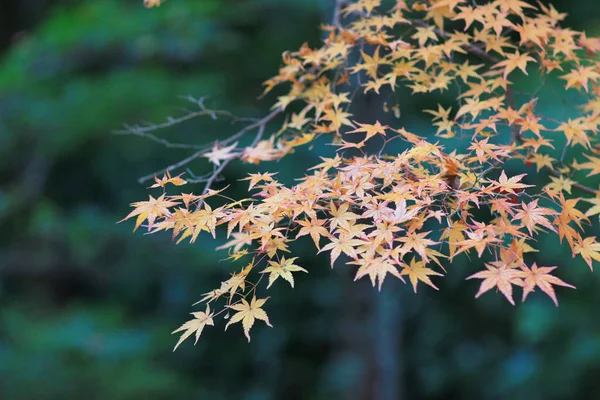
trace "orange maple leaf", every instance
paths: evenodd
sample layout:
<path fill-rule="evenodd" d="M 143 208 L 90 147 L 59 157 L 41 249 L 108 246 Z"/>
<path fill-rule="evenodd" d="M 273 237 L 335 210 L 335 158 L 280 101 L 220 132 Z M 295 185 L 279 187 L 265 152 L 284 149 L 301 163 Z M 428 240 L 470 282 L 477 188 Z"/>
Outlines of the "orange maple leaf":
<path fill-rule="evenodd" d="M 521 276 L 523 277 L 523 295 L 522 300 L 524 302 L 529 293 L 533 292 L 536 286 L 538 287 L 552 299 L 556 306 L 558 306 L 558 301 L 552 285 L 557 285 L 571 288 L 575 288 L 575 287 L 550 274 L 556 267 L 537 267 L 535 262 L 530 269 L 525 266 L 520 267 L 523 269 Z"/>

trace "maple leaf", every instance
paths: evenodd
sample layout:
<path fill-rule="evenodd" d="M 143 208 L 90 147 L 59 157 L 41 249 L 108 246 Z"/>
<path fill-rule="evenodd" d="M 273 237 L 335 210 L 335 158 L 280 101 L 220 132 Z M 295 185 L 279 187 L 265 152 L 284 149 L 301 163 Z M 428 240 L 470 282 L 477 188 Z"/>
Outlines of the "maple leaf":
<path fill-rule="evenodd" d="M 596 237 L 588 237 L 575 244 L 574 249 L 574 254 L 581 255 L 588 265 L 592 271 L 593 270 L 592 259 L 596 261 L 600 261 L 600 243 L 596 243 Z"/>
<path fill-rule="evenodd" d="M 558 301 L 552 285 L 557 285 L 572 288 L 576 288 L 549 273 L 558 267 L 537 267 L 535 262 L 530 269 L 525 266 L 522 266 L 523 288 L 523 294 L 522 301 L 524 301 L 530 292 L 533 292 L 536 286 L 538 287 L 552 299 L 556 306 L 558 306 Z"/>
<path fill-rule="evenodd" d="M 296 257 L 287 259 L 283 255 L 279 262 L 273 261 L 269 261 L 269 266 L 264 269 L 261 273 L 269 273 L 269 282 L 267 288 L 268 288 L 280 277 L 289 282 L 292 288 L 294 287 L 294 280 L 292 272 L 302 271 L 300 272 L 309 272 L 304 269 L 292 263 L 298 258 Z"/>
<path fill-rule="evenodd" d="M 405 199 L 404 199 L 398 203 L 392 215 L 390 215 L 389 220 L 395 224 L 399 224 L 410 220 L 416 218 L 417 214 L 421 211 L 421 207 L 417 206 L 411 207 L 410 211 L 407 207 L 407 203 Z"/>
<path fill-rule="evenodd" d="M 600 198 L 584 198 L 583 200 L 593 204 L 593 205 L 590 209 L 586 210 L 588 211 L 584 214 L 589 217 L 598 214 L 600 214 Z"/>
<path fill-rule="evenodd" d="M 538 206 L 539 199 L 537 199 L 527 204 L 523 202 L 521 204 L 522 209 L 518 211 L 514 218 L 518 220 L 522 220 L 524 225 L 528 230 L 531 235 L 536 230 L 536 225 L 540 225 L 553 231 L 557 231 L 545 216 L 556 215 L 555 211 L 551 209 Z"/>
<path fill-rule="evenodd" d="M 438 243 L 425 237 L 431 232 L 423 232 L 417 233 L 413 232 L 409 232 L 406 236 L 398 238 L 398 241 L 403 242 L 402 251 L 409 252 L 407 251 L 413 250 L 417 252 L 425 261 L 428 261 L 427 252 L 427 247 Z"/>
<path fill-rule="evenodd" d="M 583 155 L 590 161 L 580 164 L 579 165 L 576 161 L 573 166 L 577 169 L 580 170 L 585 169 L 589 169 L 590 171 L 587 176 L 592 176 L 598 174 L 600 174 L 600 158 L 590 156 L 586 154 Z"/>
<path fill-rule="evenodd" d="M 444 276 L 440 273 L 436 272 L 429 268 L 425 267 L 425 262 L 421 261 L 417 262 L 414 257 L 409 264 L 411 265 L 405 265 L 400 275 L 408 275 L 409 278 L 413 287 L 414 292 L 417 293 L 417 285 L 419 281 L 423 282 L 436 290 L 439 290 L 430 280 L 429 276 Z"/>
<path fill-rule="evenodd" d="M 389 63 L 385 60 L 380 58 L 379 52 L 381 47 L 377 47 L 374 52 L 372 57 L 361 50 L 360 51 L 364 62 L 358 64 L 353 68 L 353 72 L 357 72 L 361 70 L 366 70 L 367 74 L 372 78 L 377 79 L 377 70 L 380 65 Z"/>
<path fill-rule="evenodd" d="M 149 194 L 149 201 L 136 202 L 131 204 L 135 209 L 128 214 L 121 222 L 133 217 L 137 215 L 134 231 L 138 229 L 141 224 L 147 219 L 148 221 L 148 229 L 151 230 L 157 218 L 171 215 L 169 208 L 180 203 L 165 198 L 165 193 L 159 197 L 155 199 Z"/>
<path fill-rule="evenodd" d="M 521 271 L 514 268 L 509 268 L 505 265 L 501 265 L 497 267 L 486 262 L 486 270 L 478 272 L 466 278 L 467 279 L 483 279 L 478 292 L 475 297 L 477 298 L 486 292 L 495 287 L 501 292 L 512 305 L 515 305 L 513 298 L 513 292 L 512 285 L 523 286 L 523 282 L 521 278 Z"/>
<path fill-rule="evenodd" d="M 228 160 L 238 155 L 233 150 L 237 146 L 238 142 L 236 142 L 229 146 L 225 147 L 220 147 L 216 141 L 211 151 L 203 154 L 202 157 L 208 158 L 210 162 L 218 166 L 220 165 L 222 161 Z"/>
<path fill-rule="evenodd" d="M 321 236 L 327 237 L 329 233 L 323 225 L 325 224 L 326 220 L 320 220 L 312 218 L 310 222 L 301 220 L 297 221 L 298 225 L 302 227 L 296 236 L 296 237 L 300 237 L 306 235 L 310 235 L 316 246 L 319 251 L 320 249 L 319 241 Z"/>
<path fill-rule="evenodd" d="M 564 191 L 570 194 L 573 186 L 576 182 L 561 175 L 557 177 L 550 176 L 552 182 L 548 184 L 545 188 L 552 191 L 560 192 Z"/>
<path fill-rule="evenodd" d="M 184 185 L 188 182 L 181 178 L 181 175 L 183 175 L 183 173 L 175 177 L 171 177 L 171 176 L 168 170 L 166 172 L 161 179 L 158 179 L 155 175 L 154 178 L 156 183 L 148 188 L 156 188 L 160 187 L 164 188 L 168 183 L 170 183 L 176 186 L 180 186 Z"/>
<path fill-rule="evenodd" d="M 337 258 L 343 253 L 350 257 L 355 258 L 357 254 L 355 248 L 363 244 L 363 241 L 355 238 L 351 235 L 346 234 L 342 234 L 337 237 L 331 237 L 331 242 L 324 246 L 319 252 L 331 250 L 330 257 L 331 267 L 333 268 L 334 263 Z"/>
<path fill-rule="evenodd" d="M 466 31 L 470 27 L 473 22 L 478 21 L 483 21 L 483 13 L 480 8 L 476 8 L 469 6 L 459 6 L 458 9 L 460 10 L 451 20 L 463 20 L 465 24 L 464 31 Z"/>
<path fill-rule="evenodd" d="M 385 128 L 386 129 L 390 128 L 387 126 L 381 125 L 379 121 L 372 125 L 370 124 L 362 124 L 355 121 L 353 122 L 360 127 L 352 131 L 346 133 L 352 133 L 365 132 L 366 136 L 362 141 L 367 141 L 372 137 L 378 134 L 385 136 L 386 134 Z"/>
<path fill-rule="evenodd" d="M 404 280 L 401 275 L 396 266 L 388 260 L 384 258 L 379 257 L 374 259 L 364 258 L 360 260 L 351 262 L 351 264 L 357 264 L 361 266 L 357 271 L 354 280 L 357 280 L 367 275 L 368 275 L 373 286 L 374 287 L 378 281 L 378 290 L 381 291 L 382 285 L 388 273 L 391 274 L 404 282 Z"/>
<path fill-rule="evenodd" d="M 449 247 L 449 251 L 450 261 L 456 254 L 458 244 L 464 241 L 466 237 L 462 234 L 466 228 L 466 225 L 458 223 L 454 223 L 445 229 L 441 237 L 441 240 L 447 239 L 447 242 Z"/>
<path fill-rule="evenodd" d="M 596 67 L 588 66 L 579 66 L 560 78 L 567 80 L 566 89 L 573 88 L 582 88 L 588 93 L 588 85 L 590 80 L 595 83 L 600 77 L 599 73 L 595 71 Z"/>
<path fill-rule="evenodd" d="M 271 182 L 274 180 L 273 177 L 276 173 L 254 173 L 256 174 L 251 174 L 246 178 L 240 179 L 243 180 L 248 180 L 250 181 L 249 186 L 249 190 L 250 190 L 259 183 L 264 181 L 265 182 Z"/>
<path fill-rule="evenodd" d="M 521 189 L 534 186 L 520 183 L 521 179 L 527 174 L 522 174 L 518 175 L 508 178 L 503 170 L 500 176 L 498 182 L 494 182 L 491 189 L 495 190 L 504 191 L 510 193 L 515 193 L 515 189 Z"/>
<path fill-rule="evenodd" d="M 144 6 L 148 8 L 157 7 L 159 7 L 164 0 L 144 0 Z"/>
<path fill-rule="evenodd" d="M 355 220 L 358 216 L 349 210 L 350 204 L 348 203 L 343 203 L 338 207 L 332 202 L 330 202 L 330 214 L 332 217 L 330 220 L 330 231 L 333 231 L 338 225 L 346 229 L 350 228 L 349 227 L 349 222 Z"/>
<path fill-rule="evenodd" d="M 436 41 L 438 40 L 437 36 L 435 32 L 435 26 L 431 26 L 427 27 L 416 27 L 416 33 L 411 36 L 411 38 L 418 40 L 419 47 L 423 47 L 428 40 Z"/>
<path fill-rule="evenodd" d="M 527 74 L 526 67 L 528 62 L 532 62 L 536 60 L 530 56 L 526 53 L 522 54 L 517 50 L 512 54 L 508 54 L 506 60 L 501 61 L 496 64 L 493 68 L 504 68 L 503 79 L 506 80 L 508 76 L 514 69 L 519 68 L 526 76 Z"/>
<path fill-rule="evenodd" d="M 227 307 L 237 312 L 232 316 L 230 320 L 226 325 L 225 329 L 227 329 L 230 325 L 241 321 L 244 333 L 250 343 L 250 330 L 254 324 L 255 320 L 261 320 L 265 322 L 267 326 L 272 327 L 266 313 L 262 308 L 268 298 L 258 299 L 254 296 L 249 304 L 245 299 L 241 299 L 241 303 L 235 304 Z"/>
<path fill-rule="evenodd" d="M 503 0 L 494 2 L 499 6 L 501 11 L 504 12 L 511 11 L 519 15 L 523 16 L 523 8 L 535 9 L 536 7 L 521 0 Z"/>
<path fill-rule="evenodd" d="M 195 333 L 195 340 L 194 345 L 196 344 L 205 326 L 214 326 L 213 315 L 211 312 L 208 303 L 204 312 L 195 312 L 190 314 L 194 316 L 194 319 L 188 321 L 181 325 L 179 328 L 172 332 L 172 334 L 182 331 L 185 331 L 181 336 L 178 341 L 173 350 L 174 352 L 180 344 L 186 339 L 194 333 Z"/>
<path fill-rule="evenodd" d="M 241 159 L 245 162 L 253 164 L 257 164 L 262 161 L 269 161 L 274 160 L 280 158 L 283 154 L 282 150 L 275 148 L 273 142 L 270 140 L 263 140 L 254 146 L 246 147 L 241 155 Z"/>

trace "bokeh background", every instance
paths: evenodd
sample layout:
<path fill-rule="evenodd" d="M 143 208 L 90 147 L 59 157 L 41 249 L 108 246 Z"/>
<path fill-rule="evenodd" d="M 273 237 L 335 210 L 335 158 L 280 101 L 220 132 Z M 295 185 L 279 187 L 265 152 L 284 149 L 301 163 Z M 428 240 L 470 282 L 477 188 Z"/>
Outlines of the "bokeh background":
<path fill-rule="evenodd" d="M 220 261 L 226 253 L 213 251 L 224 239 L 176 245 L 165 235 L 132 234 L 132 223 L 116 224 L 129 210 L 129 203 L 146 198 L 147 190 L 136 179 L 189 155 L 185 150 L 167 149 L 143 138 L 111 134 L 127 123 L 162 122 L 193 107 L 182 96 L 208 96 L 207 105 L 254 117 L 266 114 L 271 99 L 257 100 L 264 80 L 277 72 L 283 50 L 296 49 L 305 41 L 317 46 L 321 36 L 319 25 L 330 20 L 334 0 L 169 0 L 161 8 L 145 9 L 141 1 L 3 0 L 0 4 L 0 399 L 250 399 L 550 399 L 597 398 L 600 391 L 600 280 L 556 240 L 540 241 L 539 265 L 563 265 L 561 277 L 579 290 L 559 290 L 560 308 L 539 292 L 514 308 L 499 295 L 487 294 L 474 301 L 478 283 L 463 278 L 480 267 L 477 260 L 457 258 L 436 293 L 425 286 L 414 296 L 410 287 L 388 280 L 379 294 L 367 281 L 354 282 L 343 265 L 331 271 L 326 257 L 315 256 L 311 244 L 293 249 L 311 274 L 298 277 L 295 290 L 276 284 L 267 307 L 274 329 L 258 324 L 248 345 L 238 326 L 223 332 L 221 326 L 206 329 L 195 348 L 189 341 L 172 354 L 176 337 L 169 334 L 187 318 L 192 304 L 238 267 Z M 234 162 L 224 173 L 231 197 L 245 197 L 246 185 L 236 181 L 252 170 L 278 170 L 283 181 L 289 184 L 322 155 L 331 155 L 331 147 L 302 151 L 289 159 L 253 168 Z M 195 119 L 160 133 L 169 140 L 202 144 L 233 132 L 227 121 Z M 565 24 L 597 35 L 600 12 L 596 0 L 554 1 L 559 10 L 570 14 Z M 438 100 L 416 100 L 401 92 L 402 122 L 427 135 L 429 123 L 420 110 Z M 363 96 L 363 114 L 376 119 L 382 108 Z M 208 172 L 208 162 L 200 160 L 190 166 L 198 173 Z M 559 101 L 546 107 L 562 107 Z"/>

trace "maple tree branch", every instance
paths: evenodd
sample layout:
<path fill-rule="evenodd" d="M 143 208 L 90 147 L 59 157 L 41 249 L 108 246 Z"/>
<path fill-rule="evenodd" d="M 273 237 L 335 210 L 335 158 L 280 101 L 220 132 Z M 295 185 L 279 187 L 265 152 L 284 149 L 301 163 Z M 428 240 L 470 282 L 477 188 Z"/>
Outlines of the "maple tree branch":
<path fill-rule="evenodd" d="M 168 117 L 167 122 L 159 124 L 153 124 L 145 126 L 134 125 L 136 126 L 125 125 L 125 130 L 118 130 L 113 132 L 114 134 L 123 135 L 130 134 L 142 136 L 151 132 L 171 127 L 186 121 L 202 116 L 210 116 L 213 120 L 217 120 L 217 116 L 224 116 L 232 119 L 232 123 L 257 121 L 257 118 L 246 118 L 238 117 L 232 113 L 226 110 L 215 110 L 207 108 L 204 104 L 205 97 L 200 97 L 198 100 L 189 94 L 185 99 L 197 105 L 201 110 L 190 112 L 178 118 Z"/>
<path fill-rule="evenodd" d="M 209 177 L 206 182 L 205 186 L 201 194 L 204 195 L 208 193 L 214 183 L 230 162 L 241 157 L 242 153 L 241 152 L 225 160 L 217 167 Z M 251 145 L 253 147 L 261 141 L 265 128 L 266 122 L 259 126 L 258 131 Z M 201 199 L 196 206 L 196 211 L 202 206 L 203 200 Z"/>
<path fill-rule="evenodd" d="M 234 160 L 240 158 L 242 153 L 239 153 L 224 161 L 216 168 L 207 180 L 205 186 L 201 195 L 205 195 L 211 188 L 211 187 L 218 177 L 223 171 L 228 164 Z M 265 127 L 265 123 L 259 127 L 258 132 L 251 146 L 252 147 L 256 145 L 261 139 L 263 135 Z"/>
<path fill-rule="evenodd" d="M 218 142 L 220 144 L 225 145 L 230 143 L 238 139 L 248 132 L 261 127 L 265 125 L 284 111 L 281 107 L 278 107 L 261 119 L 256 121 L 256 122 L 245 127 L 241 130 L 232 136 L 226 139 Z"/>
<path fill-rule="evenodd" d="M 172 171 L 186 165 L 192 161 L 199 157 L 207 151 L 201 150 L 196 152 L 190 156 L 178 162 L 167 167 L 144 176 L 138 179 L 138 183 L 142 184 L 156 176 L 156 175 Z"/>
<path fill-rule="evenodd" d="M 216 140 L 204 146 L 200 147 L 200 150 L 186 158 L 176 163 L 142 177 L 137 180 L 141 184 L 151 179 L 156 175 L 172 171 L 188 164 L 197 158 L 209 152 L 214 145 L 226 145 L 238 139 L 250 131 L 258 128 L 259 132 L 250 146 L 255 146 L 262 137 L 266 124 L 268 123 L 283 111 L 280 107 L 278 107 L 262 118 L 253 123 L 248 125 L 233 135 L 221 141 Z M 212 180 L 211 185 L 214 181 L 216 177 Z"/>
<path fill-rule="evenodd" d="M 518 124 L 514 123 L 511 127 L 512 132 L 511 139 L 512 143 L 523 143 L 523 139 L 520 133 L 520 129 Z M 507 86 L 505 92 L 506 100 L 508 104 L 511 108 L 516 110 L 515 104 L 512 91 L 508 85 Z"/>
<path fill-rule="evenodd" d="M 332 21 L 332 25 L 336 27 L 340 30 L 344 29 L 343 28 L 341 24 L 341 11 L 343 7 L 347 2 L 347 0 L 335 0 L 334 10 L 333 15 Z"/>
<path fill-rule="evenodd" d="M 149 139 L 154 142 L 162 145 L 168 148 L 191 149 L 201 149 L 205 146 L 201 146 L 183 143 L 174 143 L 169 141 L 165 139 L 160 138 L 150 133 L 146 133 L 142 131 L 135 127 L 131 127 L 126 131 L 117 131 L 112 133 L 119 135 L 133 135 L 138 136 Z"/>

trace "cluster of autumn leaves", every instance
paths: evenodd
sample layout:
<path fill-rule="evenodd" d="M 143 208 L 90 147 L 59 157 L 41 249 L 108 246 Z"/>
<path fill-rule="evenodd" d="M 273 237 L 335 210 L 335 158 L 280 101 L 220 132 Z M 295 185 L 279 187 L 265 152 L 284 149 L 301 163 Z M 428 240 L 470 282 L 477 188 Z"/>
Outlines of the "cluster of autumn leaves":
<path fill-rule="evenodd" d="M 513 287 L 521 287 L 523 301 L 536 287 L 558 304 L 553 286 L 573 287 L 552 274 L 557 267 L 527 265 L 523 255 L 535 251 L 535 235 L 553 232 L 592 268 L 592 260 L 600 261 L 600 242 L 585 233 L 591 217 L 600 213 L 599 191 L 576 182 L 581 170 L 589 176 L 600 174 L 600 153 L 597 138 L 600 110 L 600 67 L 593 57 L 600 49 L 600 41 L 559 25 L 564 16 L 551 6 L 517 0 L 495 0 L 479 6 L 463 0 L 397 1 L 393 8 L 384 10 L 379 0 L 348 1 L 332 25 L 324 27 L 328 35 L 321 47 L 314 49 L 305 44 L 297 52 L 285 52 L 279 74 L 265 82 L 265 93 L 285 86 L 285 94 L 278 97 L 272 109 L 286 116 L 282 125 L 269 136 L 244 147 L 216 143 L 202 155 L 216 167 L 235 158 L 251 163 L 278 159 L 325 135 L 337 148 L 336 154 L 311 169 L 296 186 L 288 187 L 278 181 L 275 173 L 258 173 L 248 176 L 251 198 L 211 207 L 223 191 L 207 188 L 203 194 L 163 194 L 131 205 L 135 208 L 125 219 L 136 217 L 135 229 L 145 223 L 149 232 L 170 231 L 177 240 L 195 241 L 203 231 L 215 237 L 219 226 L 225 226 L 228 242 L 223 245 L 232 261 L 244 259 L 247 266 L 200 299 L 207 307 L 174 332 L 184 332 L 176 346 L 195 332 L 196 341 L 205 326 L 213 325 L 215 317 L 234 311 L 226 326 L 240 322 L 247 337 L 256 319 L 271 325 L 263 307 L 268 297 L 258 298 L 258 285 L 264 276 L 268 279 L 267 289 L 280 279 L 294 287 L 294 274 L 306 273 L 287 248 L 290 242 L 305 236 L 311 239 L 318 252 L 328 252 L 332 266 L 340 257 L 356 268 L 355 279 L 367 278 L 380 288 L 389 275 L 411 284 L 415 292 L 421 283 L 437 290 L 435 280 L 446 273 L 443 262 L 463 253 L 492 260 L 484 263 L 484 269 L 466 278 L 482 280 L 477 296 L 496 288 L 514 305 Z M 376 94 L 406 86 L 415 94 L 447 91 L 452 84 L 461 88 L 456 106 L 423 111 L 432 116 L 432 133 L 425 138 L 404 129 L 401 118 L 394 127 L 375 121 L 356 121 L 351 110 L 353 91 Z M 554 79 L 579 97 L 572 104 L 578 115 L 572 118 L 547 117 L 536 110 L 536 96 L 516 96 L 512 91 L 511 76 L 534 71 L 546 80 Z M 509 157 L 550 175 L 548 184 L 536 188 L 526 183 L 525 174 L 508 177 L 502 165 Z M 406 149 L 399 154 L 386 154 L 386 144 L 395 139 L 406 142 Z M 185 184 L 185 179 L 165 174 L 153 187 Z M 577 156 L 569 161 L 552 143 L 577 149 Z M 210 306 L 221 299 L 226 303 L 220 311 L 212 312 Z M 372 155 L 371 142 L 376 139 L 384 146 Z M 399 118 L 398 104 L 383 106 Z M 468 145 L 457 148 L 462 138 Z M 446 145 L 439 142 L 455 138 Z"/>

